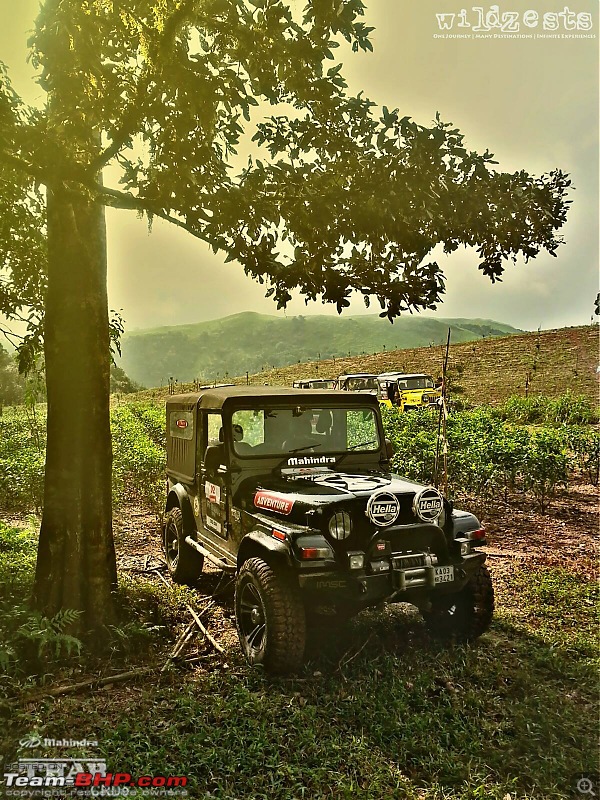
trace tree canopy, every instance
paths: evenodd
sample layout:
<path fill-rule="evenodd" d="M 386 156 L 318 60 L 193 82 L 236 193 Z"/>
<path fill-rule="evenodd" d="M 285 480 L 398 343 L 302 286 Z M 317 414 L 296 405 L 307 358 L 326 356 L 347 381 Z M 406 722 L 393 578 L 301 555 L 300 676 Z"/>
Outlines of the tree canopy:
<path fill-rule="evenodd" d="M 281 308 L 296 290 L 344 309 L 353 290 L 380 302 L 381 314 L 392 320 L 404 310 L 434 308 L 444 292 L 444 275 L 430 254 L 439 244 L 447 254 L 464 245 L 477 249 L 481 270 L 493 281 L 500 279 L 507 260 L 534 257 L 543 249 L 554 255 L 561 241 L 557 232 L 566 219 L 568 179 L 559 169 L 541 177 L 497 172 L 492 154 L 469 152 L 460 131 L 437 116 L 428 128 L 385 106 L 380 114 L 366 96 L 349 94 L 334 51 L 345 40 L 354 51 L 371 49 L 362 0 L 306 0 L 305 8 L 286 0 L 44 0 L 31 42 L 32 58 L 48 101 L 42 109 L 27 108 L 12 90 L 4 69 L 0 74 L 0 312 L 12 319 L 23 314 L 30 330 L 21 348 L 22 367 L 30 364 L 43 341 L 48 407 L 44 503 L 34 594 L 37 607 L 50 615 L 65 607 L 83 611 L 84 625 L 97 631 L 113 621 L 116 564 L 111 524 L 111 443 L 109 422 L 110 340 L 120 330 L 120 318 L 109 326 L 104 205 L 136 210 L 151 223 L 156 216 L 190 232 L 263 283 Z M 257 152 L 238 168 L 238 151 Z"/>
<path fill-rule="evenodd" d="M 9 208 L 0 236 L 4 268 L 12 273 L 12 284 L 2 284 L 2 311 L 43 294 L 44 241 L 30 234 L 44 225 L 43 196 L 36 187 L 57 175 L 72 192 L 83 193 L 107 205 L 136 209 L 142 214 L 171 221 L 241 263 L 247 273 L 262 282 L 281 307 L 296 287 L 310 300 L 319 297 L 343 310 L 354 290 L 376 300 L 390 319 L 406 309 L 433 308 L 445 291 L 441 266 L 427 257 L 439 243 L 447 254 L 462 245 L 476 247 L 482 271 L 493 281 L 500 279 L 507 259 L 535 257 L 542 248 L 554 255 L 561 239 L 555 234 L 566 219 L 568 178 L 559 169 L 542 177 L 497 172 L 492 154 L 469 152 L 458 129 L 438 118 L 428 127 L 384 106 L 380 117 L 367 97 L 349 95 L 334 52 L 343 38 L 355 49 L 371 49 L 362 0 L 312 0 L 299 15 L 294 4 L 280 0 L 182 0 L 121 2 L 117 0 L 46 0 L 32 41 L 34 62 L 41 71 L 40 82 L 50 95 L 60 84 L 60 107 L 54 114 L 23 108 L 3 73 L 0 100 L 0 158 L 3 173 L 2 210 Z M 266 157 L 252 157 L 236 175 L 230 165 L 240 146 L 246 149 L 250 136 Z M 108 164 L 120 171 L 118 188 L 99 184 L 96 173 Z M 92 130 L 103 134 L 100 152 L 86 133 Z M 282 106 L 281 114 L 266 116 L 269 105 Z M 15 241 L 15 229 L 28 233 Z"/>

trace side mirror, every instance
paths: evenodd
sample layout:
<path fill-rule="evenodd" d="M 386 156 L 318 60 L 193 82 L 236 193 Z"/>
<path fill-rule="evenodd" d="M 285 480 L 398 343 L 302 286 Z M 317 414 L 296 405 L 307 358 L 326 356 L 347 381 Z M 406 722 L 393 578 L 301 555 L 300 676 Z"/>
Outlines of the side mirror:
<path fill-rule="evenodd" d="M 394 447 L 391 441 L 387 438 L 385 440 L 385 446 L 386 456 L 387 460 L 391 460 L 394 454 Z"/>

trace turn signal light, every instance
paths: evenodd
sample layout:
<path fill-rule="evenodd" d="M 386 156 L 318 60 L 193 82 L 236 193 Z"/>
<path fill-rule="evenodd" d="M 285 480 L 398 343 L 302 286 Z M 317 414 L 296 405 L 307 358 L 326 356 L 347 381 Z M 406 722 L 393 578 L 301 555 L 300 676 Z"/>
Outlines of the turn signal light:
<path fill-rule="evenodd" d="M 299 553 L 301 560 L 308 560 L 328 558 L 331 552 L 329 548 L 309 547 L 299 547 Z"/>
<path fill-rule="evenodd" d="M 468 533 L 468 538 L 475 540 L 480 540 L 485 539 L 486 533 L 485 527 L 475 530 Z"/>

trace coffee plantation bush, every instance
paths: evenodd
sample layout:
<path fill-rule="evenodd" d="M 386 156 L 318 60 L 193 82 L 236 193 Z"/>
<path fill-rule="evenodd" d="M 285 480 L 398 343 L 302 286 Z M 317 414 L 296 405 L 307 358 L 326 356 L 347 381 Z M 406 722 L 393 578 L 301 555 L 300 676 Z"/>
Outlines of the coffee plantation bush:
<path fill-rule="evenodd" d="M 496 410 L 488 407 L 481 407 L 476 410 L 452 413 L 447 421 L 449 489 L 451 495 L 465 493 L 482 497 L 503 495 L 506 500 L 516 491 L 529 491 L 536 499 L 540 509 L 544 510 L 556 491 L 567 480 L 570 449 L 577 447 L 577 462 L 584 467 L 589 478 L 594 474 L 593 458 L 586 456 L 586 450 L 594 441 L 595 432 L 587 430 L 585 434 L 579 429 L 578 439 L 573 434 L 570 439 L 566 427 L 533 429 L 505 422 Z M 395 452 L 392 463 L 393 470 L 419 482 L 432 483 L 434 475 L 434 465 L 438 427 L 438 415 L 428 411 L 400 414 L 393 410 L 384 410 L 384 422 L 387 434 L 394 446 Z"/>
<path fill-rule="evenodd" d="M 164 491 L 165 447 L 164 410 L 162 406 L 138 403 L 117 405 L 111 412 L 111 427 L 113 439 L 113 499 L 115 507 L 131 501 L 149 505 L 159 513 L 162 504 Z M 46 434 L 43 414 L 38 413 L 35 420 L 21 407 L 4 414 L 0 419 L 0 509 L 18 512 L 33 510 L 38 511 L 42 508 Z"/>
<path fill-rule="evenodd" d="M 503 419 L 512 423 L 525 424 L 584 425 L 597 423 L 599 418 L 598 409 L 591 403 L 587 397 L 568 391 L 555 399 L 541 395 L 526 397 L 512 396 L 501 406 L 497 408 L 496 413 Z"/>
<path fill-rule="evenodd" d="M 40 510 L 42 505 L 46 438 L 45 421 L 40 414 L 34 421 L 22 408 L 6 411 L 0 418 L 0 509 L 16 511 Z"/>
<path fill-rule="evenodd" d="M 510 416 L 530 419 L 532 414 L 519 411 L 521 407 L 515 399 L 502 410 L 483 406 L 473 410 L 451 413 L 447 421 L 448 443 L 449 490 L 452 495 L 463 493 L 482 496 L 504 496 L 507 500 L 512 492 L 529 491 L 543 508 L 570 472 L 597 484 L 600 472 L 600 434 L 592 426 L 557 424 L 556 419 L 565 412 L 565 401 L 553 406 L 552 424 L 534 428 L 507 421 L 506 407 L 512 409 Z M 133 502 L 148 506 L 160 514 L 164 500 L 165 441 L 165 416 L 163 404 L 139 403 L 118 404 L 111 412 L 113 443 L 113 499 L 116 507 Z M 0 509 L 23 511 L 42 508 L 45 431 L 43 415 L 16 409 L 0 417 Z M 433 483 L 439 415 L 428 410 L 399 414 L 393 409 L 383 409 L 385 433 L 395 446 L 392 470 L 423 483 Z M 578 417 L 586 417 L 585 406 L 570 405 Z M 543 407 L 536 399 L 535 408 Z"/>
<path fill-rule="evenodd" d="M 116 506 L 131 501 L 145 503 L 160 513 L 164 492 L 165 449 L 164 442 L 164 420 L 160 432 L 154 407 L 137 405 L 119 405 L 111 412 L 111 428 L 113 440 L 113 496 Z"/>

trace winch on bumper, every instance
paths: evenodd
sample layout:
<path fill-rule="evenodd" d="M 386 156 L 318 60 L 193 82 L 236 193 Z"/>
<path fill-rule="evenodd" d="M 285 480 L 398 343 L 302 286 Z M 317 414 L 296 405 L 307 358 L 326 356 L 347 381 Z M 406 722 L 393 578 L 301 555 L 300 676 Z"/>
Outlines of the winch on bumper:
<path fill-rule="evenodd" d="M 391 552 L 387 557 L 365 560 L 361 569 L 333 568 L 319 569 L 315 563 L 309 571 L 301 569 L 298 574 L 298 581 L 302 592 L 310 596 L 311 602 L 336 605 L 347 604 L 362 608 L 387 600 L 414 602 L 420 606 L 419 598 L 424 599 L 431 596 L 456 593 L 466 585 L 470 578 L 485 561 L 485 553 L 473 552 L 455 559 L 441 561 L 433 552 Z"/>

